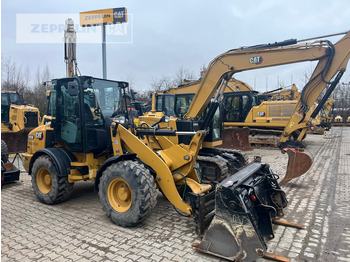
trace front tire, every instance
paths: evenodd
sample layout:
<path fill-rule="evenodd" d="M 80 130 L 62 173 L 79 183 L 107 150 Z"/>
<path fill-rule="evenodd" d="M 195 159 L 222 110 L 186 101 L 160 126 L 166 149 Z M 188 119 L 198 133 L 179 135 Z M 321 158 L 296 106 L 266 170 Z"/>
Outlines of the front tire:
<path fill-rule="evenodd" d="M 136 161 L 122 161 L 113 164 L 104 171 L 99 184 L 99 195 L 103 210 L 105 211 L 107 215 L 115 224 L 126 227 L 132 227 L 141 223 L 150 213 L 156 204 L 157 198 L 157 192 L 155 183 L 153 177 L 145 166 Z"/>
<path fill-rule="evenodd" d="M 63 201 L 67 199 L 73 191 L 73 187 L 74 183 L 68 183 L 68 176 L 59 176 L 58 171 L 52 160 L 47 156 L 39 156 L 35 161 L 33 165 L 31 176 L 32 176 L 32 185 L 34 192 L 37 197 L 42 203 L 49 204 L 55 204 Z"/>

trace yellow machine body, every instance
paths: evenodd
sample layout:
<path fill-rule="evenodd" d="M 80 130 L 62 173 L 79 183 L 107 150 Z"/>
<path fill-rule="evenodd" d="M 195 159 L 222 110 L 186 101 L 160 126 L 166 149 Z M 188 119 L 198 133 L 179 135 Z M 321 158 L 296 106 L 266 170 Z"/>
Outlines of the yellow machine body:
<path fill-rule="evenodd" d="M 20 152 L 26 150 L 26 142 L 29 131 L 38 126 L 40 121 L 40 114 L 39 109 L 31 105 L 24 104 L 22 96 L 18 92 L 12 91 L 2 91 L 1 116 L 1 128 L 2 140 L 4 140 L 7 145 L 9 152 Z"/>

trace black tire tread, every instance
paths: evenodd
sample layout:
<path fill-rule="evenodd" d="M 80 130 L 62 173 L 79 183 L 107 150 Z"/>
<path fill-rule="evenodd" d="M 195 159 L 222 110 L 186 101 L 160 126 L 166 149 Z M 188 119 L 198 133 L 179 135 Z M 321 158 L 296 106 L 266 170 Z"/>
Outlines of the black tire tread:
<path fill-rule="evenodd" d="M 133 227 L 141 223 L 150 213 L 157 203 L 157 191 L 153 176 L 150 173 L 143 164 L 136 161 L 122 161 L 110 165 L 103 173 L 99 187 L 99 195 L 103 210 L 105 211 L 107 215 L 115 224 L 126 227 Z M 124 173 L 121 178 L 131 178 L 127 182 L 131 188 L 130 181 L 133 180 L 140 196 L 138 194 L 138 201 L 133 200 L 130 210 L 124 213 L 119 213 L 115 210 L 112 207 L 109 203 L 106 192 L 110 181 L 118 176 L 123 173 Z M 132 191 L 133 197 L 135 193 Z"/>
<path fill-rule="evenodd" d="M 45 155 L 37 158 L 34 163 L 32 169 L 32 187 L 37 198 L 43 203 L 51 205 L 52 204 L 56 204 L 65 201 L 69 197 L 73 190 L 74 183 L 69 183 L 67 175 L 62 177 L 58 176 L 58 172 L 52 161 L 50 157 Z M 48 169 L 53 173 L 50 173 L 52 182 L 52 188 L 48 194 L 43 194 L 38 188 L 36 181 L 36 172 L 39 168 L 44 166 Z"/>

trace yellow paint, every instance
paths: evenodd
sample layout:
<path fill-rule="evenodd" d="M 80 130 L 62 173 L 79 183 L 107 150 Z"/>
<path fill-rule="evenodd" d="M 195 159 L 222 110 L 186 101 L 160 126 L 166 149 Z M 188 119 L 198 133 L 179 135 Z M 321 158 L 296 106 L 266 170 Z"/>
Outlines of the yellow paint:
<path fill-rule="evenodd" d="M 132 192 L 128 183 L 124 180 L 120 178 L 114 178 L 109 184 L 107 190 L 107 194 L 108 200 L 113 209 L 121 213 L 127 212 L 130 208 L 132 204 Z"/>
<path fill-rule="evenodd" d="M 48 169 L 44 167 L 41 167 L 38 171 L 36 177 L 36 183 L 38 187 L 38 188 L 42 194 L 47 194 L 50 192 L 52 184 L 51 176 Z"/>
<path fill-rule="evenodd" d="M 80 12 L 80 25 L 83 26 L 92 25 L 96 25 L 108 23 L 113 23 L 113 9 L 111 8 L 112 9 L 93 10 L 95 11 Z"/>

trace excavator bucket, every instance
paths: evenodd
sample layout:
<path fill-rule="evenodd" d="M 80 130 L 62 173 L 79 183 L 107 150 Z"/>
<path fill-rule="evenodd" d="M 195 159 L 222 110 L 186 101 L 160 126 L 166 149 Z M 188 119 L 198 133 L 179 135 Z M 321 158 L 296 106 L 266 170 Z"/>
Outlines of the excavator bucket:
<path fill-rule="evenodd" d="M 312 154 L 307 151 L 303 149 L 285 148 L 283 150 L 282 148 L 282 153 L 287 153 L 289 158 L 288 160 L 288 164 L 286 174 L 282 181 L 278 184 L 282 185 L 290 181 L 291 180 L 300 176 L 307 172 L 310 168 L 313 162 L 313 158 Z"/>
<path fill-rule="evenodd" d="M 287 206 L 287 200 L 284 193 L 278 185 L 277 179 L 270 169 L 268 165 L 257 160 L 217 185 L 215 193 L 215 215 L 207 231 L 199 244 L 193 246 L 199 251 L 233 261 L 253 261 L 264 256 L 266 253 L 267 247 L 265 241 L 274 238 L 272 224 L 273 220 L 283 216 L 283 208 Z"/>
<path fill-rule="evenodd" d="M 25 152 L 27 149 L 27 140 L 29 132 L 33 129 L 24 129 L 18 132 L 5 132 L 1 133 L 1 139 L 4 140 L 8 148 L 8 152 L 10 153 L 21 152 Z"/>
<path fill-rule="evenodd" d="M 249 151 L 253 150 L 249 141 L 250 128 L 228 128 L 223 130 L 223 140 L 222 144 L 223 145 L 217 146 L 221 148 L 238 149 L 244 151 Z"/>

